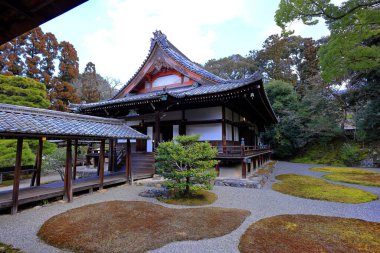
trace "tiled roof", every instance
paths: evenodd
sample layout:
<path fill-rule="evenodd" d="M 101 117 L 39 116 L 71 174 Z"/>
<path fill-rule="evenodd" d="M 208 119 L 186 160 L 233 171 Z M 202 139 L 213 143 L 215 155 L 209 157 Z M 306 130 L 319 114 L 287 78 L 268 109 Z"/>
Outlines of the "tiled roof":
<path fill-rule="evenodd" d="M 0 136 L 6 134 L 27 134 L 39 136 L 41 135 L 61 137 L 73 136 L 86 138 L 113 138 L 136 139 L 147 139 L 148 137 L 129 127 L 124 120 L 105 118 L 62 112 L 6 104 L 0 104 Z"/>
<path fill-rule="evenodd" d="M 76 105 L 76 109 L 82 110 L 80 109 L 92 108 L 101 106 L 118 104 L 139 101 L 151 100 L 160 98 L 162 95 L 166 95 L 171 96 L 177 98 L 181 98 L 211 94 L 237 89 L 251 84 L 261 79 L 261 74 L 257 72 L 250 77 L 245 79 L 239 80 L 231 80 L 227 83 L 189 86 L 178 88 L 169 89 L 143 93 L 139 94 L 133 94 L 129 93 L 124 97 L 116 99 L 109 100 L 92 103 Z"/>
<path fill-rule="evenodd" d="M 142 69 L 145 64 L 148 60 L 150 56 L 153 52 L 154 47 L 157 45 L 170 57 L 179 64 L 185 68 L 193 72 L 210 81 L 209 83 L 227 83 L 231 81 L 219 77 L 213 74 L 202 68 L 193 62 L 179 50 L 171 43 L 167 39 L 166 35 L 159 31 L 153 32 L 154 36 L 151 40 L 151 44 L 149 52 L 147 56 L 139 68 L 126 84 L 121 88 L 119 92 L 125 89 L 129 84 L 137 75 Z M 177 71 L 183 72 L 183 70 L 178 67 Z M 114 96 L 116 97 L 119 93 Z"/>

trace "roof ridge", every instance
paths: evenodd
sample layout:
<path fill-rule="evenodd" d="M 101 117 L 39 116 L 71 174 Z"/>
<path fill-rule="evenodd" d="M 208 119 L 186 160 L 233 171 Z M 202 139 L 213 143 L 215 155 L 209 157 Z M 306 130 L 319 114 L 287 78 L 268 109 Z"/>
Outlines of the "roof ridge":
<path fill-rule="evenodd" d="M 6 112 L 17 113 L 29 113 L 34 115 L 47 116 L 57 118 L 60 116 L 79 120 L 83 120 L 101 122 L 122 124 L 126 124 L 127 123 L 123 120 L 112 118 L 107 118 L 87 115 L 57 111 L 50 110 L 46 109 L 23 106 L 10 104 L 6 104 L 0 103 L 0 111 Z"/>

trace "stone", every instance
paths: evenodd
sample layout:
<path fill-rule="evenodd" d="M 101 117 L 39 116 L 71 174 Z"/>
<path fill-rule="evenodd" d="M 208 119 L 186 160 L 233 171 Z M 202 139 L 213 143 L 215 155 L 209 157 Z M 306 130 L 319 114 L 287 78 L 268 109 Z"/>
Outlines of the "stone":
<path fill-rule="evenodd" d="M 160 188 L 162 189 L 151 188 L 139 193 L 139 196 L 143 197 L 154 198 L 161 197 L 166 195 L 166 193 L 165 189 Z"/>
<path fill-rule="evenodd" d="M 245 179 L 225 178 L 220 178 L 216 179 L 214 185 L 219 186 L 239 187 L 242 188 L 262 189 L 264 184 L 268 181 L 269 176 L 255 176 Z"/>

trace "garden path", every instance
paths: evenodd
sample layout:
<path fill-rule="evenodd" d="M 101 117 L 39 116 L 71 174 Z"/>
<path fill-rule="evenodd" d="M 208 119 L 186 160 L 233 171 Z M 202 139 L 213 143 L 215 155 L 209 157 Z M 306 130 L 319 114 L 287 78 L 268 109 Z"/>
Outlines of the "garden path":
<path fill-rule="evenodd" d="M 380 200 L 359 204 L 347 204 L 305 199 L 287 195 L 271 190 L 269 185 L 275 181 L 272 177 L 270 184 L 263 189 L 255 189 L 224 187 L 215 187 L 213 191 L 218 195 L 218 200 L 210 206 L 237 208 L 250 210 L 251 214 L 238 229 L 227 235 L 216 238 L 197 241 L 187 241 L 171 243 L 153 252 L 238 252 L 238 244 L 241 236 L 250 224 L 267 217 L 284 214 L 310 214 L 356 218 L 372 221 L 380 222 Z M 0 241 L 22 249 L 26 252 L 65 252 L 47 245 L 39 240 L 36 234 L 42 224 L 51 217 L 72 208 L 94 203 L 113 200 L 134 200 L 147 201 L 173 208 L 186 208 L 186 207 L 166 205 L 154 199 L 139 197 L 138 193 L 146 189 L 141 186 L 122 185 L 118 187 L 111 188 L 104 192 L 98 192 L 91 195 L 84 195 L 75 198 L 73 203 L 61 203 L 57 202 L 41 207 L 32 208 L 13 216 L 5 215 L 0 216 Z M 279 174 L 290 173 L 319 176 L 324 173 L 310 171 L 307 169 L 316 165 L 310 165 L 280 162 L 276 165 L 274 176 Z M 379 195 L 379 187 L 365 187 L 366 190 L 371 189 L 371 191 Z M 350 185 L 355 187 L 362 188 L 362 186 Z"/>

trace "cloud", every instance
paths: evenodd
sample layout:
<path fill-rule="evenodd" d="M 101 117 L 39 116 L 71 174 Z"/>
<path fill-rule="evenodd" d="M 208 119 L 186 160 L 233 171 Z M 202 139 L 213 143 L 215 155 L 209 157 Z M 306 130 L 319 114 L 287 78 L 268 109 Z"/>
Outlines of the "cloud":
<path fill-rule="evenodd" d="M 98 72 L 103 75 L 117 77 L 125 82 L 131 77 L 145 58 L 148 52 L 153 31 L 160 30 L 165 33 L 170 41 L 192 60 L 202 63 L 216 56 L 212 46 L 217 39 L 217 34 L 211 29 L 205 29 L 206 26 L 218 25 L 233 19 L 240 18 L 243 14 L 248 23 L 249 16 L 245 9 L 246 1 L 242 0 L 229 1 L 225 0 L 212 0 L 208 1 L 200 0 L 195 0 L 188 2 L 170 0 L 152 1 L 147 0 L 135 1 L 130 0 L 124 1 L 115 0 L 107 1 L 106 8 L 109 25 L 105 28 L 97 30 L 84 36 L 85 52 L 81 59 L 81 65 L 92 60 L 96 65 Z"/>

